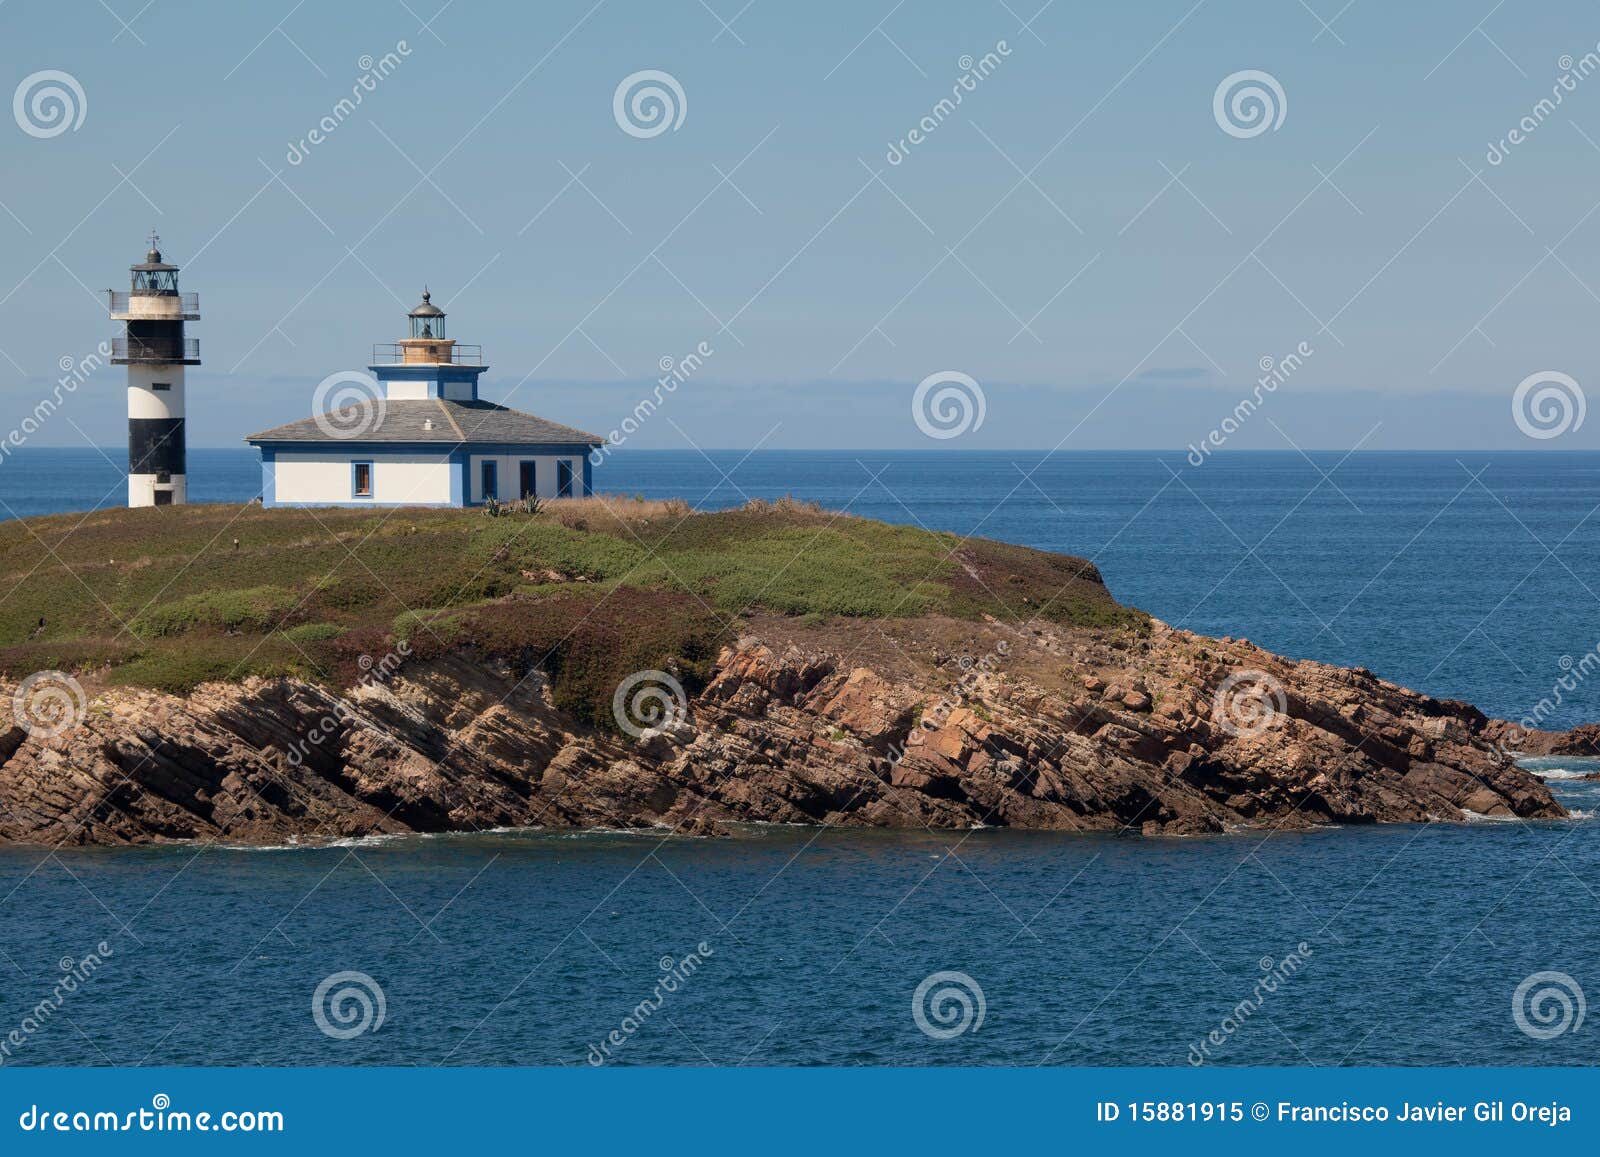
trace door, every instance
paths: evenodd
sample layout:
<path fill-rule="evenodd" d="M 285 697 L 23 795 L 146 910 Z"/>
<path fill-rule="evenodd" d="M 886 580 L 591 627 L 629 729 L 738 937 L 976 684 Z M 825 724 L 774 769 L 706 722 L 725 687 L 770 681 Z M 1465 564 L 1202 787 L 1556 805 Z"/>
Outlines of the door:
<path fill-rule="evenodd" d="M 572 497 L 572 489 L 573 475 L 571 461 L 562 459 L 557 461 L 557 489 L 559 497 Z"/>
<path fill-rule="evenodd" d="M 482 498 L 486 501 L 492 498 L 498 499 L 497 461 L 492 460 L 484 460 L 481 464 L 481 486 Z"/>
<path fill-rule="evenodd" d="M 537 492 L 536 479 L 536 463 L 532 461 L 522 461 L 519 465 L 519 490 L 521 499 L 535 496 Z"/>
<path fill-rule="evenodd" d="M 158 489 L 153 492 L 154 506 L 169 506 L 173 504 L 173 492 L 170 490 L 162 490 Z"/>

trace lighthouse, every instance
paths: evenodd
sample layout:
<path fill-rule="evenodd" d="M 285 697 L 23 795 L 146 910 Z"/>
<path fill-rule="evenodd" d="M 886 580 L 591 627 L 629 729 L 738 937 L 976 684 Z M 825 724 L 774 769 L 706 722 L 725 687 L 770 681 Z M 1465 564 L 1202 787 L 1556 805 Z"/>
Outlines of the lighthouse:
<path fill-rule="evenodd" d="M 125 336 L 113 340 L 111 362 L 127 366 L 128 434 L 128 507 L 176 505 L 186 503 L 185 367 L 200 364 L 198 340 L 185 337 L 185 322 L 199 319 L 198 295 L 178 292 L 178 267 L 165 263 L 153 230 L 145 260 L 130 267 L 131 280 L 129 292 L 109 291 L 111 319 L 125 323 Z"/>
<path fill-rule="evenodd" d="M 246 440 L 262 452 L 262 506 L 485 506 L 494 511 L 503 503 L 588 497 L 592 492 L 592 464 L 606 440 L 593 434 L 480 398 L 479 381 L 488 368 L 479 346 L 462 344 L 446 335 L 446 315 L 424 287 L 421 302 L 407 314 L 406 336 L 397 342 L 375 345 L 367 374 L 347 370 L 325 378 L 314 393 L 313 405 L 333 407 L 311 417 L 250 435 Z"/>

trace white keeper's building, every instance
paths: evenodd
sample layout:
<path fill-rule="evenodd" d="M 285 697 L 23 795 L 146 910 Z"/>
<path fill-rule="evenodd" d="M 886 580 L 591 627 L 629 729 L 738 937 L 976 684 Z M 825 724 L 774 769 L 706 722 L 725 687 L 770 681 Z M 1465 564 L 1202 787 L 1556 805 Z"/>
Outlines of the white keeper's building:
<path fill-rule="evenodd" d="M 591 452 L 604 443 L 598 436 L 478 398 L 478 379 L 486 370 L 480 347 L 460 345 L 445 336 L 445 312 L 432 304 L 425 290 L 422 302 L 409 313 L 410 336 L 397 343 L 375 346 L 370 372 L 382 392 L 309 418 L 250 435 L 245 440 L 262 451 L 263 506 L 463 506 L 483 504 L 489 498 L 511 502 L 530 495 L 545 498 L 588 496 L 592 491 Z M 360 377 L 352 374 L 332 376 L 327 382 Z"/>

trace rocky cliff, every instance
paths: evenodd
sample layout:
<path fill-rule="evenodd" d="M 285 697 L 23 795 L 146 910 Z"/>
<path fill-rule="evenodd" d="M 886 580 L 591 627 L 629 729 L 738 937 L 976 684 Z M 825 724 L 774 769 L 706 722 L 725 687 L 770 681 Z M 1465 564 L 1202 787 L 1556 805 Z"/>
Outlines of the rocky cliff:
<path fill-rule="evenodd" d="M 751 614 L 680 703 L 670 662 L 653 728 L 619 717 L 629 735 L 584 723 L 558 706 L 549 677 L 468 645 L 400 663 L 340 694 L 310 680 L 282 676 L 200 684 L 186 695 L 88 682 L 85 709 L 59 734 L 0 719 L 0 840 L 105 845 L 181 839 L 276 842 L 413 831 L 466 831 L 507 826 L 653 826 L 704 835 L 741 821 L 952 828 L 982 825 L 1160 834 L 1495 816 L 1558 817 L 1565 813 L 1543 785 L 1492 744 L 1488 719 L 1468 705 L 1413 693 L 1361 671 L 1282 659 L 1242 641 L 1204 638 L 1151 621 L 1144 630 L 1078 628 L 1040 620 L 1017 626 L 990 616 L 826 620 Z M 11 705 L 16 679 L 0 685 L 0 703 Z"/>

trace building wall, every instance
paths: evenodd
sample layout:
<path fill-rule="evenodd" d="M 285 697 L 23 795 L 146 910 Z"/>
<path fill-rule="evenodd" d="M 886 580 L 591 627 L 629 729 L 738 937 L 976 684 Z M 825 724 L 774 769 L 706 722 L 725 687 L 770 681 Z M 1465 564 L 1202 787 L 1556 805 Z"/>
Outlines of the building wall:
<path fill-rule="evenodd" d="M 375 505 L 459 505 L 459 496 L 452 483 L 460 464 L 448 453 L 377 451 L 322 452 L 278 450 L 264 460 L 264 505 L 370 504 Z M 373 497 L 357 499 L 353 493 L 353 465 L 357 461 L 373 462 Z"/>
<path fill-rule="evenodd" d="M 476 385 L 470 381 L 445 380 L 441 381 L 435 378 L 389 378 L 384 382 L 387 398 L 394 400 L 420 400 L 432 397 L 442 397 L 448 400 L 471 401 L 476 399 Z"/>
<path fill-rule="evenodd" d="M 536 464 L 536 495 L 542 498 L 557 498 L 557 461 L 567 461 L 572 467 L 572 496 L 584 496 L 585 492 L 584 454 L 554 454 L 535 453 L 470 453 L 468 465 L 468 500 L 475 505 L 484 501 L 482 461 L 491 460 L 497 463 L 499 498 L 502 502 L 520 499 L 520 462 L 531 461 Z"/>
<path fill-rule="evenodd" d="M 436 383 L 423 379 L 414 380 L 402 379 L 390 379 L 386 384 L 388 398 L 392 400 L 421 400 L 436 395 L 437 389 Z"/>
<path fill-rule="evenodd" d="M 166 419 L 184 416 L 185 409 L 185 367 L 181 364 L 164 365 L 132 364 L 127 367 L 128 393 L 128 418 L 133 419 Z M 153 389 L 158 384 L 170 387 L 163 390 Z"/>

